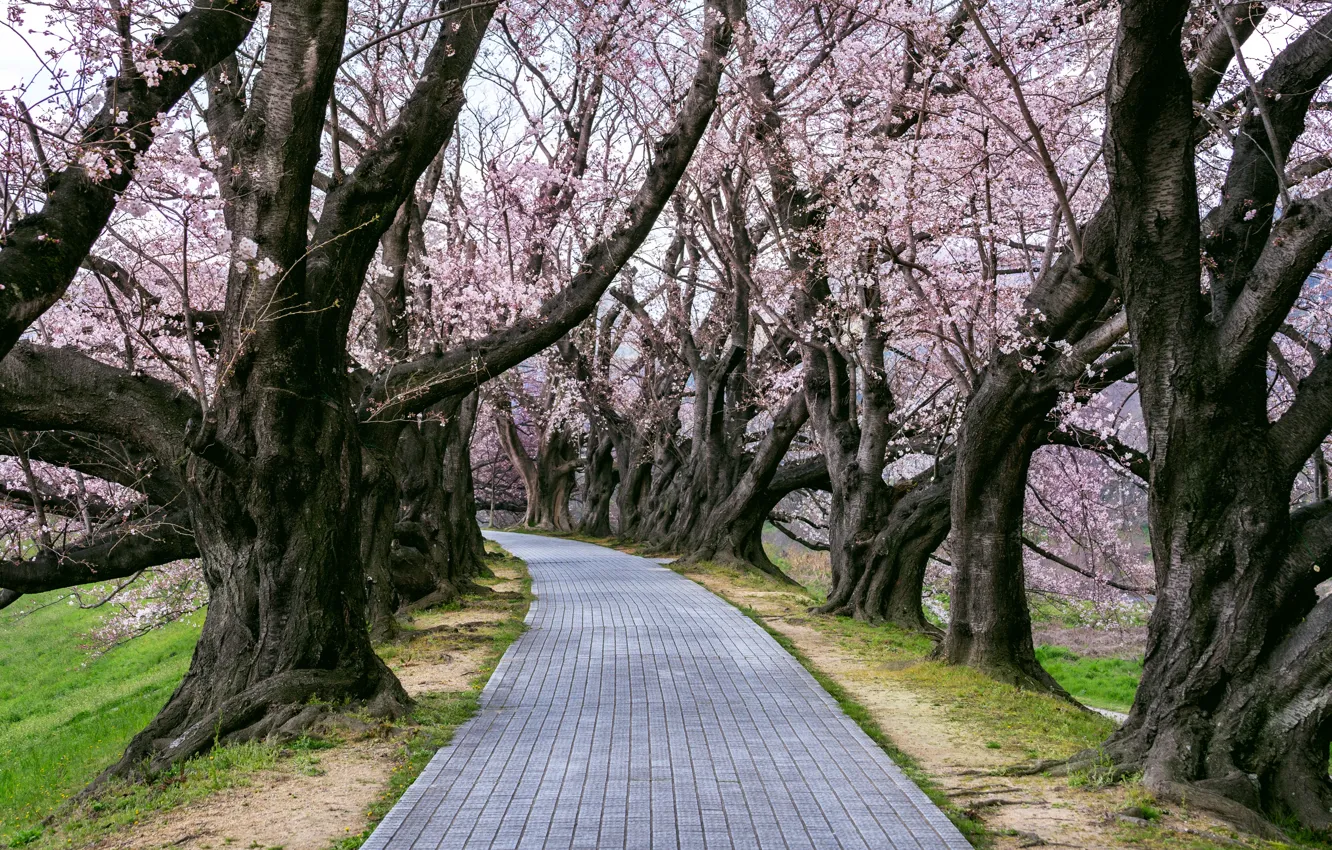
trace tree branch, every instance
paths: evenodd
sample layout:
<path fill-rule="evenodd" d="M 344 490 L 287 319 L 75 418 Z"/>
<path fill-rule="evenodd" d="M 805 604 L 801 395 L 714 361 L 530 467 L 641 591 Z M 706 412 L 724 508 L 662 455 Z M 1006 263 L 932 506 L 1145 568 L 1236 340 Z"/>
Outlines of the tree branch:
<path fill-rule="evenodd" d="M 111 176 L 96 181 L 79 161 L 68 165 L 48 180 L 46 201 L 41 211 L 23 218 L 0 240 L 0 347 L 0 357 L 7 353 L 31 324 L 63 295 L 114 210 L 119 193 L 130 184 L 137 159 L 153 142 L 157 116 L 170 110 L 208 69 L 235 51 L 249 33 L 260 6 L 259 0 L 198 0 L 178 22 L 155 39 L 151 53 L 171 66 L 153 86 L 133 67 L 121 68 L 118 76 L 108 81 L 104 106 L 83 131 L 80 148 L 105 160 Z"/>
<path fill-rule="evenodd" d="M 109 436 L 152 453 L 163 465 L 171 465 L 182 456 L 188 423 L 201 421 L 201 409 L 192 397 L 166 382 L 144 375 L 135 375 L 100 362 L 71 349 L 59 349 L 19 343 L 0 364 L 0 425 L 28 430 L 76 430 Z"/>
<path fill-rule="evenodd" d="M 363 415 L 387 420 L 424 409 L 443 398 L 467 392 L 554 343 L 590 314 L 611 282 L 643 242 L 686 169 L 715 109 L 723 65 L 732 37 L 732 24 L 718 7 L 718 0 L 708 0 L 706 5 L 703 46 L 689 91 L 671 130 L 654 144 L 652 159 L 639 190 L 627 208 L 619 225 L 585 252 L 582 263 L 568 286 L 545 301 L 534 314 L 520 318 L 510 327 L 456 347 L 409 362 L 397 364 L 378 376 L 368 389 L 361 406 Z"/>
<path fill-rule="evenodd" d="M 144 569 L 199 555 L 187 511 L 178 509 L 159 513 L 151 518 L 152 524 L 146 527 L 141 523 L 118 527 L 82 545 L 62 550 L 44 549 L 31 559 L 19 561 L 0 561 L 0 587 L 23 594 L 37 593 L 130 576 Z"/>

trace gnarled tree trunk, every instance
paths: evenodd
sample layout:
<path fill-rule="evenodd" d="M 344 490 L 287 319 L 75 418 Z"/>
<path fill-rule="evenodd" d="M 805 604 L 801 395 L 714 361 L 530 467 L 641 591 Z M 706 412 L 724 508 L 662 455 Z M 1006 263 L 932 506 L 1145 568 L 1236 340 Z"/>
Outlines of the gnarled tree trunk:
<path fill-rule="evenodd" d="M 399 443 L 397 463 L 401 510 L 395 530 L 394 561 L 423 563 L 434 584 L 428 594 L 402 597 L 402 604 L 422 608 L 449 601 L 460 592 L 476 589 L 470 579 L 488 572 L 484 564 L 484 546 L 475 517 L 475 496 L 472 484 L 470 460 L 470 444 L 479 397 L 474 393 L 438 404 L 431 419 L 406 427 Z"/>
<path fill-rule="evenodd" d="M 880 504 L 888 509 L 883 513 L 850 511 L 830 516 L 830 549 L 838 566 L 834 572 L 839 578 L 821 611 L 855 617 L 870 622 L 889 622 L 914 631 L 938 636 L 939 630 L 925 618 L 921 604 L 924 578 L 929 559 L 947 537 L 950 527 L 950 495 L 954 462 L 950 456 L 926 472 L 889 488 Z"/>
<path fill-rule="evenodd" d="M 1022 538 L 1027 479 L 1032 455 L 1041 444 L 1045 417 L 1055 402 L 1054 392 L 1032 391 L 1035 380 L 1020 368 L 1019 355 L 1001 355 L 987 368 L 967 406 L 958 435 L 952 491 L 952 540 L 949 547 L 953 562 L 949 626 L 943 651 L 948 662 L 975 667 L 1002 681 L 1068 696 L 1035 658 L 1026 588 Z"/>
<path fill-rule="evenodd" d="M 579 525 L 579 533 L 598 538 L 608 537 L 612 534 L 610 513 L 617 476 L 612 439 L 604 429 L 594 426 L 587 442 L 587 457 L 584 463 L 584 513 Z"/>
<path fill-rule="evenodd" d="M 1129 719 L 1104 747 L 1119 771 L 1142 771 L 1145 784 L 1157 793 L 1216 811 L 1250 828 L 1265 829 L 1258 813 L 1290 816 L 1309 829 L 1332 829 L 1332 785 L 1326 768 L 1332 725 L 1332 603 L 1315 592 L 1332 549 L 1332 505 L 1325 500 L 1291 511 L 1295 480 L 1332 431 L 1332 364 L 1320 350 L 1309 373 L 1293 382 L 1294 400 L 1278 417 L 1270 410 L 1268 353 L 1309 277 L 1332 246 L 1332 192 L 1289 198 L 1275 169 L 1301 134 L 1313 95 L 1332 74 L 1332 15 L 1325 15 L 1276 55 L 1247 99 L 1220 200 L 1201 226 L 1194 159 L 1194 99 L 1179 49 L 1187 2 L 1124 5 L 1108 91 L 1107 166 L 1118 235 L 1116 253 L 1132 335 L 1150 457 L 1149 518 L 1158 600 L 1151 619 L 1143 676 Z M 1211 285 L 1203 287 L 1200 253 Z"/>
<path fill-rule="evenodd" d="M 566 429 L 557 425 L 542 430 L 538 435 L 536 458 L 531 457 L 524 446 L 512 416 L 505 411 L 496 414 L 496 422 L 501 444 L 523 481 L 527 499 L 527 507 L 523 522 L 525 526 L 568 533 L 574 527 L 568 506 L 575 484 L 575 472 L 579 465 L 575 441 Z"/>
<path fill-rule="evenodd" d="M 314 363 L 294 365 L 285 358 L 265 358 L 243 365 L 218 397 L 216 439 L 195 440 L 200 456 L 188 462 L 186 488 L 211 601 L 188 673 L 160 713 L 131 743 L 111 772 L 124 775 L 145 766 L 152 771 L 210 747 L 214 740 L 245 740 L 304 726 L 320 708 L 306 704 L 313 700 L 363 699 L 373 713 L 397 714 L 410 703 L 396 678 L 372 650 L 366 619 L 366 602 L 358 523 L 361 487 L 361 451 L 343 377 Z M 345 400 L 342 404 L 306 405 L 291 400 L 308 397 Z M 233 455 L 222 443 L 245 448 L 245 456 Z"/>
<path fill-rule="evenodd" d="M 827 486 L 827 469 L 821 458 L 785 469 L 779 465 L 794 438 L 809 416 L 803 393 L 797 392 L 774 417 L 772 429 L 752 455 L 743 458 L 740 467 L 743 471 L 723 499 L 704 515 L 697 530 L 685 538 L 689 543 L 686 556 L 693 560 L 716 560 L 752 566 L 783 581 L 792 581 L 768 557 L 762 545 L 762 532 L 769 513 L 784 496 L 797 489 Z"/>

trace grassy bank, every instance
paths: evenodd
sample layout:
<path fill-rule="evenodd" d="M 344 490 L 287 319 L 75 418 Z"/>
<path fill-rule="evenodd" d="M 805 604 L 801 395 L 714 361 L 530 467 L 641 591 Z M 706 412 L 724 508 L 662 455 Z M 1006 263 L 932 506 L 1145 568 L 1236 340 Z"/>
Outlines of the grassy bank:
<path fill-rule="evenodd" d="M 99 623 L 105 611 L 90 611 L 71 606 L 60 592 L 25 598 L 0 614 L 0 845 L 23 841 L 66 797 L 80 790 L 121 753 L 128 742 L 159 710 L 186 671 L 202 620 L 201 612 L 96 658 L 80 646 L 85 634 Z"/>
<path fill-rule="evenodd" d="M 172 841 L 173 829 L 200 832 L 199 824 L 189 822 L 203 802 L 211 811 L 237 805 L 237 815 L 271 803 L 275 808 L 274 827 L 281 833 L 284 812 L 296 807 L 327 808 L 319 801 L 286 799 L 294 779 L 304 778 L 317 794 L 330 766 L 365 765 L 366 774 L 346 781 L 368 787 L 366 804 L 350 815 L 354 827 L 337 827 L 322 844 L 348 850 L 358 847 L 435 752 L 477 709 L 481 690 L 508 645 L 524 630 L 523 619 L 532 596 L 525 566 L 489 543 L 497 576 L 477 583 L 500 586 L 500 592 L 472 596 L 402 621 L 402 637 L 377 649 L 395 671 L 465 669 L 469 675 L 447 689 L 415 692 L 412 715 L 390 723 L 355 714 L 335 716 L 299 740 L 219 747 L 149 784 L 113 785 L 94 799 L 70 799 L 121 754 L 128 740 L 154 716 L 186 670 L 203 614 L 134 641 L 97 659 L 79 646 L 80 636 L 98 623 L 98 615 L 61 603 L 24 615 L 8 611 L 0 621 L 0 804 L 0 847 L 69 848 L 99 846 L 114 835 L 129 835 L 152 844 L 196 845 Z M 255 841 L 238 833 L 213 843 L 273 848 L 282 842 Z"/>
<path fill-rule="evenodd" d="M 1131 706 L 1144 667 L 1140 659 L 1108 658 L 1085 658 L 1059 646 L 1039 646 L 1036 651 L 1037 659 L 1062 687 L 1080 701 L 1089 706 L 1127 713 Z"/>
<path fill-rule="evenodd" d="M 1062 687 L 1085 705 L 1120 712 L 1128 712 L 1142 672 L 1141 658 L 1123 657 L 1086 657 L 1058 644 L 1037 647 L 1037 659 Z M 770 526 L 765 531 L 765 547 L 772 561 L 802 586 L 815 604 L 826 600 L 830 579 L 827 553 L 812 551 L 791 542 Z M 1086 625 L 1098 621 L 1098 614 L 1090 604 L 1036 595 L 1031 599 L 1031 614 L 1035 627 L 1054 626 L 1072 630 L 1082 627 L 1085 633 L 1096 627 Z M 872 640 L 892 642 L 899 639 L 887 636 L 892 629 Z M 925 651 L 931 647 L 918 639 L 914 651 Z M 1141 618 L 1146 612 L 1128 612 Z"/>

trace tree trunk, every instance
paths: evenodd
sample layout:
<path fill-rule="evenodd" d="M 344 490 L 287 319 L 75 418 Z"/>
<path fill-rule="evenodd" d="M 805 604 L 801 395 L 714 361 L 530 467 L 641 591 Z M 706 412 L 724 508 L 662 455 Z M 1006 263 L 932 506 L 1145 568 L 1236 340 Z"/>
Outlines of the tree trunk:
<path fill-rule="evenodd" d="M 1289 815 L 1309 829 L 1332 829 L 1332 787 L 1326 766 L 1332 733 L 1332 603 L 1317 594 L 1332 552 L 1332 506 L 1325 501 L 1291 512 L 1295 480 L 1332 431 L 1332 364 L 1323 356 L 1293 387 L 1294 398 L 1280 415 L 1269 406 L 1272 336 L 1300 309 L 1297 299 L 1332 244 L 1332 211 L 1327 194 L 1281 201 L 1273 167 L 1301 135 L 1314 93 L 1332 74 L 1332 16 L 1326 15 L 1274 57 L 1248 101 L 1218 205 L 1200 226 L 1192 92 L 1179 49 L 1187 3 L 1124 4 L 1108 91 L 1105 155 L 1117 230 L 1117 269 L 1128 313 L 1151 467 L 1148 510 L 1158 600 L 1150 621 L 1143 675 L 1130 717 L 1104 746 L 1117 771 L 1142 771 L 1144 783 L 1158 794 L 1213 810 L 1246 827 L 1275 835 L 1258 814 Z"/>
<path fill-rule="evenodd" d="M 364 702 L 372 713 L 390 716 L 404 711 L 410 701 L 395 677 L 370 646 L 358 521 L 361 490 L 361 452 L 342 369 L 299 368 L 282 358 L 261 359 L 246 375 L 246 358 L 240 360 L 235 374 L 218 393 L 216 441 L 206 430 L 195 439 L 197 456 L 188 462 L 186 488 L 211 600 L 188 673 L 159 715 L 132 742 L 109 774 L 127 775 L 145 767 L 150 773 L 209 748 L 215 740 L 238 741 L 298 731 L 323 709 L 308 701 L 337 702 L 349 699 Z M 332 386 L 322 385 L 317 376 L 333 374 Z M 222 446 L 245 446 L 244 457 Z"/>
<path fill-rule="evenodd" d="M 1026 593 L 1022 542 L 1026 485 L 1031 456 L 1042 443 L 1044 419 L 1056 400 L 1053 392 L 1033 390 L 1028 384 L 1036 380 L 1021 369 L 1019 353 L 999 356 L 986 370 L 967 406 L 957 440 L 957 462 L 952 484 L 950 552 L 953 562 L 949 626 L 944 647 L 947 662 L 975 667 L 998 679 L 1025 688 L 1044 690 L 1069 698 L 1067 694 L 1036 660 Z"/>
<path fill-rule="evenodd" d="M 770 477 L 799 425 L 782 431 L 783 448 L 747 481 L 742 480 L 754 459 L 743 451 L 743 428 L 748 419 L 737 407 L 730 374 L 722 362 L 709 369 L 698 367 L 694 370 L 696 394 L 691 440 L 682 445 L 666 444 L 668 463 L 660 463 L 659 489 L 650 500 L 655 505 L 647 518 L 643 535 L 652 547 L 697 559 L 712 554 L 706 541 L 710 539 L 722 545 L 725 521 L 719 517 L 713 530 L 707 527 L 714 513 L 731 499 L 727 512 L 737 517 L 747 513 L 744 503 L 761 493 L 764 473 Z"/>
<path fill-rule="evenodd" d="M 1332 605 L 1318 602 L 1315 587 L 1332 552 L 1331 509 L 1325 501 L 1296 514 L 1293 528 L 1288 504 L 1290 484 L 1264 438 L 1266 422 L 1258 419 L 1261 406 L 1218 403 L 1195 406 L 1188 428 L 1172 429 L 1169 457 L 1154 462 L 1150 503 L 1151 537 L 1157 575 L 1158 598 L 1149 627 L 1143 677 L 1129 719 L 1104 747 L 1117 767 L 1125 771 L 1142 770 L 1148 786 L 1168 796 L 1183 797 L 1261 831 L 1250 810 L 1292 815 L 1310 829 L 1332 829 L 1332 785 L 1328 778 L 1327 755 L 1332 734 Z"/>
<path fill-rule="evenodd" d="M 401 428 L 397 422 L 363 426 L 361 521 L 361 554 L 366 573 L 368 612 L 372 642 L 381 643 L 394 639 L 399 633 L 395 615 L 402 597 L 424 586 L 420 593 L 429 592 L 430 576 L 421 569 L 413 574 L 400 573 L 394 569 L 402 566 L 393 560 L 393 540 L 399 512 L 398 486 L 393 455 Z"/>
<path fill-rule="evenodd" d="M 805 398 L 822 450 L 831 484 L 829 543 L 832 577 L 829 599 L 820 610 L 875 622 L 888 621 L 909 629 L 933 633 L 938 631 L 925 619 L 920 602 L 926 561 L 947 533 L 947 524 L 939 515 L 945 503 L 933 470 L 907 485 L 889 487 L 884 478 L 889 439 L 898 432 L 892 420 L 896 404 L 884 370 L 884 341 L 872 318 L 880 307 L 878 290 L 865 288 L 861 340 L 854 352 L 839 348 L 830 340 L 824 346 L 808 345 L 802 350 Z"/>
<path fill-rule="evenodd" d="M 949 534 L 953 460 L 949 456 L 928 472 L 884 490 L 880 513 L 873 510 L 833 512 L 830 518 L 830 552 L 833 556 L 835 582 L 822 612 L 845 615 L 869 622 L 889 622 L 912 631 L 941 636 L 940 630 L 925 618 L 922 608 L 923 581 L 930 557 Z"/>
<path fill-rule="evenodd" d="M 477 397 L 474 393 L 462 398 L 451 399 L 434 406 L 428 419 L 406 426 L 399 441 L 397 457 L 400 511 L 396 525 L 393 556 L 396 564 L 419 564 L 432 581 L 427 593 L 402 594 L 401 602 L 404 607 L 423 608 L 451 601 L 461 592 L 475 590 L 471 579 L 485 572 L 483 544 L 475 518 L 475 497 L 471 482 L 470 441 L 475 420 Z"/>
<path fill-rule="evenodd" d="M 615 438 L 614 446 L 617 486 L 615 498 L 619 514 L 617 532 L 619 537 L 630 540 L 638 538 L 642 533 L 645 505 L 653 485 L 653 465 L 637 434 L 616 436 L 612 434 Z"/>
<path fill-rule="evenodd" d="M 780 465 L 792 441 L 809 416 L 803 393 L 797 391 L 774 417 L 772 429 L 752 454 L 733 466 L 744 471 L 734 481 L 716 480 L 712 486 L 726 495 L 714 506 L 703 503 L 707 510 L 696 528 L 684 529 L 679 539 L 683 545 L 682 550 L 690 560 L 718 560 L 751 566 L 783 581 L 792 582 L 768 557 L 762 545 L 762 532 L 769 513 L 784 496 L 797 489 L 827 485 L 827 466 L 819 459 L 783 469 Z"/>
<path fill-rule="evenodd" d="M 610 509 L 616 482 L 616 466 L 612 451 L 613 445 L 610 435 L 595 426 L 589 436 L 587 458 L 584 465 L 585 484 L 584 513 L 579 525 L 579 533 L 598 538 L 605 538 L 611 535 Z"/>
<path fill-rule="evenodd" d="M 568 508 L 578 462 L 576 447 L 567 430 L 559 426 L 546 427 L 539 435 L 536 458 L 531 457 L 524 446 L 512 416 L 505 412 L 499 412 L 496 417 L 498 431 L 501 443 L 511 462 L 522 478 L 527 498 L 527 507 L 523 522 L 526 526 L 547 530 L 567 532 L 574 528 Z"/>

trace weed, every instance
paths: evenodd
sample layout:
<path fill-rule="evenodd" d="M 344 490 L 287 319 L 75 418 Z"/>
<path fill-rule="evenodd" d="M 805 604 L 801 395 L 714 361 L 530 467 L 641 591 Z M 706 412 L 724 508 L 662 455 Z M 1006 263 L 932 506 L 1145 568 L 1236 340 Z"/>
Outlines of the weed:
<path fill-rule="evenodd" d="M 1116 772 L 1114 762 L 1104 750 L 1098 747 L 1095 754 L 1089 762 L 1075 770 L 1070 771 L 1068 775 L 1068 783 L 1070 787 L 1091 789 L 1104 788 L 1116 783 L 1121 778 Z"/>

